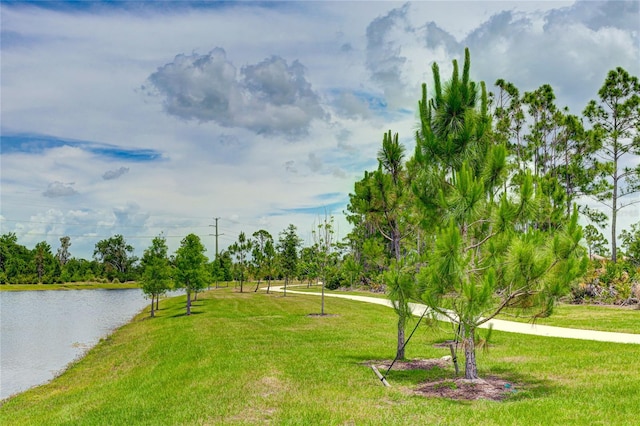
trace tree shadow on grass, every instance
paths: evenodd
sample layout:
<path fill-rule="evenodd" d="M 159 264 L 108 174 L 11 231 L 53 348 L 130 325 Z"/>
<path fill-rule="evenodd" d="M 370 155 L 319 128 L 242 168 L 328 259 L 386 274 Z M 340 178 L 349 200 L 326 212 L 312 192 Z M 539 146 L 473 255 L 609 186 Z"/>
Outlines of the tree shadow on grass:
<path fill-rule="evenodd" d="M 507 381 L 511 386 L 512 394 L 508 400 L 513 401 L 524 399 L 530 399 L 546 397 L 555 393 L 560 389 L 560 385 L 548 379 L 543 379 L 532 374 L 528 374 L 514 371 L 507 367 L 493 366 L 491 370 L 491 375 L 498 376 Z"/>
<path fill-rule="evenodd" d="M 205 312 L 201 311 L 197 310 L 197 311 L 192 310 L 190 315 L 186 315 L 186 311 L 176 313 L 176 314 L 169 316 L 172 318 L 182 317 L 191 316 L 195 316 L 203 314 Z"/>

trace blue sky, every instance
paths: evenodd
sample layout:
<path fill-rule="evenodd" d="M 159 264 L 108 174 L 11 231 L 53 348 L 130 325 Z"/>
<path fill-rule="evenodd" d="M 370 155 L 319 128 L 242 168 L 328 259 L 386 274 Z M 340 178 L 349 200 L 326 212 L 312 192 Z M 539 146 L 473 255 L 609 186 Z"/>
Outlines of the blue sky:
<path fill-rule="evenodd" d="M 220 248 L 233 243 L 241 230 L 248 234 L 264 227 L 275 236 L 292 222 L 306 241 L 325 211 L 335 216 L 342 237 L 349 231 L 343 213 L 355 181 L 376 165 L 375 157 L 385 131 L 397 132 L 411 153 L 416 125 L 415 110 L 422 82 L 431 83 L 430 66 L 436 61 L 447 76 L 453 59 L 460 58 L 466 45 L 471 49 L 473 79 L 486 81 L 489 89 L 499 77 L 514 83 L 523 93 L 547 83 L 553 86 L 559 103 L 578 115 L 603 83 L 607 71 L 619 65 L 640 76 L 638 2 L 550 1 L 512 2 L 463 1 L 381 2 L 260 2 L 114 1 L 108 2 L 1 1 L 1 188 L 0 233 L 16 232 L 20 243 L 30 247 L 45 239 L 56 251 L 61 236 L 71 235 L 71 255 L 90 259 L 96 241 L 120 233 L 141 253 L 161 231 L 172 249 L 190 232 L 199 235 L 213 256 L 213 218 L 219 216 Z M 627 223 L 637 220 L 639 210 L 629 210 L 621 219 Z"/>

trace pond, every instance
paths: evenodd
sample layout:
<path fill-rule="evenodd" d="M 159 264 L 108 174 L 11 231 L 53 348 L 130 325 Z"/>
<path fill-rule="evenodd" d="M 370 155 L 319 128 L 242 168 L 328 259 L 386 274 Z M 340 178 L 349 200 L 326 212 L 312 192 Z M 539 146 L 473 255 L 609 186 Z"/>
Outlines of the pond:
<path fill-rule="evenodd" d="M 139 289 L 118 289 L 114 290 L 89 290 L 0 292 L 0 400 L 51 380 L 71 362 L 82 355 L 102 338 L 130 320 L 151 302 Z"/>

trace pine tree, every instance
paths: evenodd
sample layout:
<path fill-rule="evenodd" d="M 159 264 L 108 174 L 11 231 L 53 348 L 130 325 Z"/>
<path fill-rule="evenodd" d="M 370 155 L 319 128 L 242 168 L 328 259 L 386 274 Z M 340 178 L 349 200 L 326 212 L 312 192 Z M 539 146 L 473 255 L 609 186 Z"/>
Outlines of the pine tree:
<path fill-rule="evenodd" d="M 421 269 L 418 280 L 423 299 L 429 307 L 458 325 L 458 337 L 463 343 L 465 355 L 465 379 L 479 378 L 475 354 L 476 329 L 505 309 L 527 305 L 539 308 L 532 315 L 550 315 L 555 299 L 566 292 L 573 280 L 586 266 L 580 243 L 583 234 L 577 223 L 577 210 L 569 220 L 561 221 L 553 232 L 531 225 L 540 221 L 540 202 L 544 200 L 542 190 L 534 185 L 533 173 L 524 173 L 515 181 L 509 181 L 508 150 L 506 142 L 495 137 L 488 108 L 488 97 L 484 83 L 477 84 L 470 80 L 470 54 L 466 49 L 462 76 L 454 60 L 452 78 L 442 86 L 437 65 L 433 66 L 434 96 L 428 100 L 425 84 L 419 107 L 421 121 L 414 158 L 417 171 L 413 188 L 424 209 L 432 218 L 440 218 L 428 229 L 433 237 L 435 246 L 428 256 L 426 266 Z"/>
<path fill-rule="evenodd" d="M 610 237 L 612 261 L 617 262 L 617 246 L 616 241 L 618 213 L 625 208 L 640 202 L 640 200 L 628 201 L 630 195 L 640 192 L 640 164 L 635 167 L 623 167 L 624 159 L 640 155 L 640 82 L 636 76 L 632 76 L 621 67 L 610 71 L 598 93 L 600 102 L 590 101 L 583 113 L 592 126 L 590 133 L 599 147 L 598 154 L 601 159 L 598 163 L 599 179 L 594 182 L 590 192 L 595 198 L 610 214 Z"/>

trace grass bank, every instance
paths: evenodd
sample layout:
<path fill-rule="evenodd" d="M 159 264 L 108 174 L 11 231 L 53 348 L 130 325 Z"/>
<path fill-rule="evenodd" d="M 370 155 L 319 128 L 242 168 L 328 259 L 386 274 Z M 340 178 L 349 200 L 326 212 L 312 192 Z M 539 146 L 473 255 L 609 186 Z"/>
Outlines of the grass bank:
<path fill-rule="evenodd" d="M 384 388 L 364 362 L 373 359 L 391 359 L 395 352 L 395 320 L 393 310 L 386 307 L 338 299 L 326 299 L 326 309 L 332 316 L 309 316 L 320 309 L 318 296 L 234 292 L 231 287 L 204 292 L 194 304 L 192 317 L 184 316 L 184 296 L 162 301 L 158 317 L 150 320 L 145 312 L 104 340 L 54 381 L 7 400 L 0 408 L 2 425 L 64 424 L 85 425 L 124 424 L 172 425 L 243 424 L 331 425 L 352 424 L 384 425 L 443 424 L 452 425 L 629 424 L 637 418 L 637 402 L 640 398 L 640 373 L 636 368 L 639 346 L 538 337 L 494 332 L 489 352 L 478 353 L 481 375 L 499 375 L 513 382 L 516 391 L 505 402 L 481 401 L 462 402 L 418 396 L 411 391 L 423 380 L 452 376 L 452 368 L 415 371 L 392 371 L 387 378 L 394 387 Z M 433 345 L 451 337 L 450 326 L 442 325 L 437 328 L 420 328 L 406 350 L 410 358 L 432 358 L 447 355 L 449 350 Z"/>
<path fill-rule="evenodd" d="M 53 284 L 4 284 L 0 285 L 0 291 L 28 291 L 51 290 L 73 290 L 96 289 L 121 289 L 140 288 L 139 284 L 135 282 L 117 283 L 80 282 L 75 283 Z"/>

